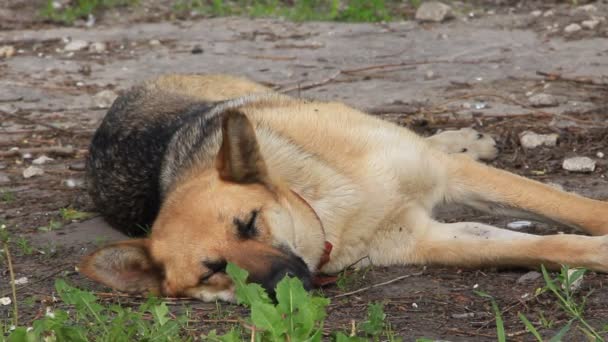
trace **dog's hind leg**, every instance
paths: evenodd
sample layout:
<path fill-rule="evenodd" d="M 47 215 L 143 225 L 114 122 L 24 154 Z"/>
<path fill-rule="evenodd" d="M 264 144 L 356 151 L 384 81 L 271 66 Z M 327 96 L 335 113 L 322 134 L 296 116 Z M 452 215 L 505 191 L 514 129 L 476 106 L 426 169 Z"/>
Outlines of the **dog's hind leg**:
<path fill-rule="evenodd" d="M 414 254 L 417 258 L 413 263 L 446 265 L 463 267 L 504 266 L 512 266 L 538 268 L 543 263 L 546 267 L 554 269 L 558 268 L 560 264 L 567 264 L 574 267 L 583 267 L 602 272 L 608 272 L 608 236 L 595 237 L 567 234 L 540 236 L 516 232 L 478 223 L 464 222 L 447 224 L 432 221 L 426 234 L 417 241 Z"/>
<path fill-rule="evenodd" d="M 608 202 L 599 201 L 582 197 L 574 194 L 561 191 L 549 186 L 508 172 L 490 167 L 474 161 L 470 157 L 459 155 L 452 155 L 446 158 L 449 183 L 445 200 L 463 203 L 478 209 L 492 213 L 508 215 L 516 217 L 537 219 L 549 222 L 556 222 L 580 229 L 593 235 L 608 235 Z"/>

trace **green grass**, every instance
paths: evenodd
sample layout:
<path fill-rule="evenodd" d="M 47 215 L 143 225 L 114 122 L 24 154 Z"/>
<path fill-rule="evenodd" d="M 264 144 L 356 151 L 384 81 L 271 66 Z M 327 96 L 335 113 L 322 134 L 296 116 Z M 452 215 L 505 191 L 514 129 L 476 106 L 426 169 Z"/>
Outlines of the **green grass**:
<path fill-rule="evenodd" d="M 401 15 L 392 15 L 393 9 L 400 5 L 401 1 L 391 0 L 305 0 L 291 1 L 266 0 L 178 0 L 173 9 L 178 13 L 194 12 L 208 16 L 225 16 L 230 15 L 256 17 L 280 17 L 294 21 L 331 21 L 354 22 L 373 22 L 388 21 Z"/>
<path fill-rule="evenodd" d="M 53 22 L 68 24 L 72 24 L 78 19 L 86 19 L 89 14 L 93 14 L 98 11 L 119 6 L 126 6 L 135 4 L 138 0 L 74 0 L 64 7 L 60 8 L 55 8 L 53 5 L 54 0 L 47 0 L 44 7 L 41 9 L 40 14 L 43 18 Z"/>

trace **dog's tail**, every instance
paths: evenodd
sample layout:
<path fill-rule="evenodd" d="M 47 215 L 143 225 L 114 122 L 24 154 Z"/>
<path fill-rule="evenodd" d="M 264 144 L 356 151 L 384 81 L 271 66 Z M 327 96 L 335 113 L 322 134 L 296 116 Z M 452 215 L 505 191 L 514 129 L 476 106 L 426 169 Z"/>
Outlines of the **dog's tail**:
<path fill-rule="evenodd" d="M 447 163 L 450 183 L 448 189 L 447 200 L 462 203 L 483 211 L 496 214 L 510 215 L 515 217 L 533 219 L 550 222 L 556 222 L 580 229 L 593 235 L 608 235 L 608 202 L 585 198 L 575 194 L 562 191 L 554 187 L 479 163 L 464 155 L 450 155 Z"/>

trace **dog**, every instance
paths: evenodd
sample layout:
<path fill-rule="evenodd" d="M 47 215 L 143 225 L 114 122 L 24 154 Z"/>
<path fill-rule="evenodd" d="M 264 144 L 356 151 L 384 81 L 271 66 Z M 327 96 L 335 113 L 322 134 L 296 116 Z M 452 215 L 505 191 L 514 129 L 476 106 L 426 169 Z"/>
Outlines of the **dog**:
<path fill-rule="evenodd" d="M 535 268 L 543 264 L 554 269 L 562 263 L 608 273 L 608 235 L 608 203 L 568 193 L 476 161 L 495 158 L 497 151 L 493 138 L 470 129 L 448 131 L 425 139 L 404 128 L 341 104 L 292 98 L 246 79 L 224 75 L 167 75 L 131 88 L 114 102 L 91 141 L 87 165 L 88 191 L 100 213 L 113 226 L 136 238 L 108 245 L 87 256 L 78 267 L 81 273 L 118 291 L 198 298 L 205 301 L 234 301 L 234 287 L 224 268 L 229 261 L 249 271 L 249 279 L 272 291 L 285 274 L 300 278 L 307 289 L 313 287 L 316 273 L 334 274 L 358 261 L 378 265 L 443 265 L 473 268 L 510 266 Z M 577 228 L 594 236 L 567 234 L 540 236 L 512 231 L 474 222 L 442 223 L 432 217 L 434 207 L 452 201 L 493 214 L 558 223 Z"/>

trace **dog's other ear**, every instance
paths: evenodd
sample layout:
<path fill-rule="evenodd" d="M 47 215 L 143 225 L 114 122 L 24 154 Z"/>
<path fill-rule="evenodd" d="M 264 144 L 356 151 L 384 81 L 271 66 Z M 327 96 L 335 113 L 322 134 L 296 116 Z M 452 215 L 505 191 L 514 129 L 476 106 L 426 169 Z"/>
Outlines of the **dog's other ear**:
<path fill-rule="evenodd" d="M 267 176 L 267 170 L 258 145 L 254 129 L 251 123 L 244 114 L 236 110 L 231 110 L 224 113 L 222 127 L 223 141 L 218 154 L 216 166 L 222 179 L 233 182 L 240 183 L 265 183 Z"/>
<path fill-rule="evenodd" d="M 146 239 L 135 239 L 111 244 L 96 251 L 84 259 L 79 266 L 79 272 L 94 280 L 115 289 L 126 292 L 139 293 L 151 292 L 159 295 L 162 281 L 162 271 L 152 263 L 148 252 Z"/>

